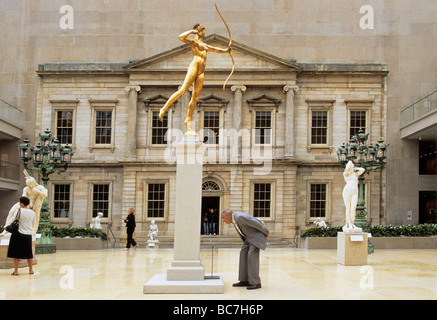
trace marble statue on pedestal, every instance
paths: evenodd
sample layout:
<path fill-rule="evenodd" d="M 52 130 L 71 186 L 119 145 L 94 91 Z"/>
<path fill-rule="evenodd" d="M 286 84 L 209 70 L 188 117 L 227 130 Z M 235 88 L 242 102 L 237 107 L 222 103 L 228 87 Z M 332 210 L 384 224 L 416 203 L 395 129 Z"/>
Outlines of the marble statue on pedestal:
<path fill-rule="evenodd" d="M 39 225 L 39 221 L 41 208 L 44 200 L 47 197 L 48 193 L 47 189 L 42 185 L 39 185 L 34 178 L 29 175 L 25 169 L 24 174 L 26 178 L 26 187 L 24 187 L 22 195 L 30 199 L 30 203 L 29 208 L 35 211 L 37 224 L 36 222 L 33 232 L 34 236 L 38 229 Z M 6 221 L 5 225 L 9 225 L 12 221 L 12 218 L 17 210 L 21 207 L 18 201 L 10 210 Z M 0 235 L 4 236 L 9 234 L 6 230 Z"/>
<path fill-rule="evenodd" d="M 158 232 L 158 227 L 155 223 L 155 220 L 152 220 L 151 222 L 150 229 L 148 235 L 149 238 L 148 243 L 149 246 L 153 246 L 156 244 L 154 243 L 160 242 L 157 240 Z"/>
<path fill-rule="evenodd" d="M 362 229 L 357 227 L 354 225 L 357 205 L 358 201 L 358 177 L 365 172 L 365 169 L 358 167 L 356 169 L 352 161 L 349 161 L 347 164 L 343 175 L 346 182 L 342 195 L 346 209 L 346 223 L 343 228 L 343 232 L 347 233 L 358 232 L 362 232 Z"/>
<path fill-rule="evenodd" d="M 102 229 L 102 227 L 100 221 L 103 214 L 102 212 L 98 212 L 97 217 L 92 219 L 90 224 L 90 228 L 93 229 Z"/>

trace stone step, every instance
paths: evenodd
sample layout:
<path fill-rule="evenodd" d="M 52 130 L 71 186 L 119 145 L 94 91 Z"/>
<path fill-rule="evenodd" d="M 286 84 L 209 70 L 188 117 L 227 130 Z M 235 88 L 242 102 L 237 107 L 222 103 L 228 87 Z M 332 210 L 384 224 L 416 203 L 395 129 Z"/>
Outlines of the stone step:
<path fill-rule="evenodd" d="M 211 248 L 211 241 L 215 248 L 241 248 L 243 241 L 238 237 L 232 237 L 219 235 L 215 236 L 211 236 L 201 235 L 201 249 Z M 269 237 L 267 248 L 288 248 L 292 246 L 287 240 L 279 237 Z M 159 242 L 158 244 L 159 248 L 174 248 L 174 241 L 173 237 L 158 237 Z M 148 238 L 139 236 L 135 237 L 135 241 L 142 247 L 147 246 L 147 242 Z M 124 246 L 126 242 L 126 237 L 122 237 L 120 240 L 120 244 Z"/>

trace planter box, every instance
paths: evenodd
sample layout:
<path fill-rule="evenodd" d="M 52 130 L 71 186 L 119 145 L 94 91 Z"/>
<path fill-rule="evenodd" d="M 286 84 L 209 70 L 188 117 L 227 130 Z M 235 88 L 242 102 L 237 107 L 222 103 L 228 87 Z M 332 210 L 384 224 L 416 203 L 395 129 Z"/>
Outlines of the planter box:
<path fill-rule="evenodd" d="M 437 249 L 437 236 L 430 237 L 372 237 L 368 240 L 373 244 L 375 249 Z M 306 237 L 302 243 L 302 248 L 311 249 L 337 249 L 337 237 Z"/>
<path fill-rule="evenodd" d="M 336 249 L 337 247 L 337 237 L 306 237 L 308 238 L 304 238 L 303 244 L 303 248 L 310 249 Z"/>
<path fill-rule="evenodd" d="M 371 243 L 373 244 L 375 249 L 437 249 L 437 236 L 431 237 L 378 237 L 370 238 Z"/>
<path fill-rule="evenodd" d="M 107 241 L 96 238 L 52 238 L 53 242 L 56 246 L 56 250 L 98 250 L 107 248 Z"/>

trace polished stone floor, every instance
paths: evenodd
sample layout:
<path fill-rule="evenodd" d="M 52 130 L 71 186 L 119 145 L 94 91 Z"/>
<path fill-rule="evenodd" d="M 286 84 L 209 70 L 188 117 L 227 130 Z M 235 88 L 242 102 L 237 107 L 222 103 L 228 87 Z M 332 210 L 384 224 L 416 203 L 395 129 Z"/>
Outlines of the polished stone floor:
<path fill-rule="evenodd" d="M 394 300 L 413 299 L 437 299 L 437 250 L 376 250 L 368 259 L 368 266 L 343 266 L 336 263 L 337 254 L 336 250 L 312 250 L 288 248 L 266 250 L 261 253 L 261 269 L 262 289 L 249 291 L 244 288 L 235 288 L 231 286 L 237 279 L 239 249 L 219 249 L 219 253 L 214 253 L 214 273 L 222 273 L 225 284 L 224 294 L 196 295 L 162 294 L 143 294 L 143 285 L 157 273 L 165 273 L 173 259 L 173 249 L 154 249 L 140 248 L 135 251 L 125 252 L 121 249 L 109 249 L 98 251 L 59 251 L 55 254 L 37 255 L 38 262 L 35 267 L 35 275 L 29 275 L 27 267 L 19 269 L 20 276 L 11 276 L 12 269 L 0 269 L 0 299 L 118 299 L 149 299 L 190 300 L 201 299 L 226 300 L 273 299 L 277 300 L 290 299 L 320 300 L 329 299 L 375 300 L 386 299 Z M 201 257 L 207 276 L 211 271 L 211 250 L 202 250 Z"/>

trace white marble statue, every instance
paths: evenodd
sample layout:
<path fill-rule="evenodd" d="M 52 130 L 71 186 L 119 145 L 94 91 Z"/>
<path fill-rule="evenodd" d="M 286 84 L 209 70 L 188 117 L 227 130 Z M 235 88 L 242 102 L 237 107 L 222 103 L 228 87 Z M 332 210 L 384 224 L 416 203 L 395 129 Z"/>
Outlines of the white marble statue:
<path fill-rule="evenodd" d="M 34 178 L 29 175 L 25 169 L 23 172 L 26 178 L 26 188 L 24 186 L 22 195 L 30 199 L 30 203 L 29 208 L 35 212 L 36 216 L 36 220 L 37 222 L 34 227 L 33 234 L 36 234 L 39 226 L 40 213 L 43 202 L 46 197 L 47 197 L 48 193 L 47 189 L 43 185 L 39 185 Z M 14 214 L 20 207 L 19 201 L 10 209 L 8 216 L 6 220 L 5 226 L 10 224 L 12 222 L 12 218 Z M 0 235 L 5 235 L 10 234 L 6 230 Z"/>
<path fill-rule="evenodd" d="M 155 223 L 155 220 L 152 220 L 151 223 L 148 235 L 149 239 L 148 241 L 149 245 L 150 246 L 154 246 L 155 243 L 158 242 L 157 238 L 158 234 L 158 227 Z"/>
<path fill-rule="evenodd" d="M 346 223 L 343 228 L 343 232 L 349 233 L 356 232 L 362 232 L 362 229 L 357 227 L 354 225 L 357 205 L 358 201 L 358 177 L 365 172 L 365 169 L 358 167 L 356 169 L 352 161 L 349 161 L 346 166 L 345 170 L 343 174 L 346 184 L 343 190 L 342 194 L 344 202 L 346 209 Z"/>
<path fill-rule="evenodd" d="M 92 219 L 90 224 L 90 228 L 93 229 L 102 229 L 102 228 L 100 221 L 102 216 L 103 218 L 103 214 L 102 212 L 98 212 L 97 215 L 97 217 Z"/>
<path fill-rule="evenodd" d="M 322 227 L 324 228 L 328 227 L 327 226 L 324 220 L 319 217 L 319 218 L 316 219 L 313 223 L 317 225 L 315 226 L 322 228 Z"/>

